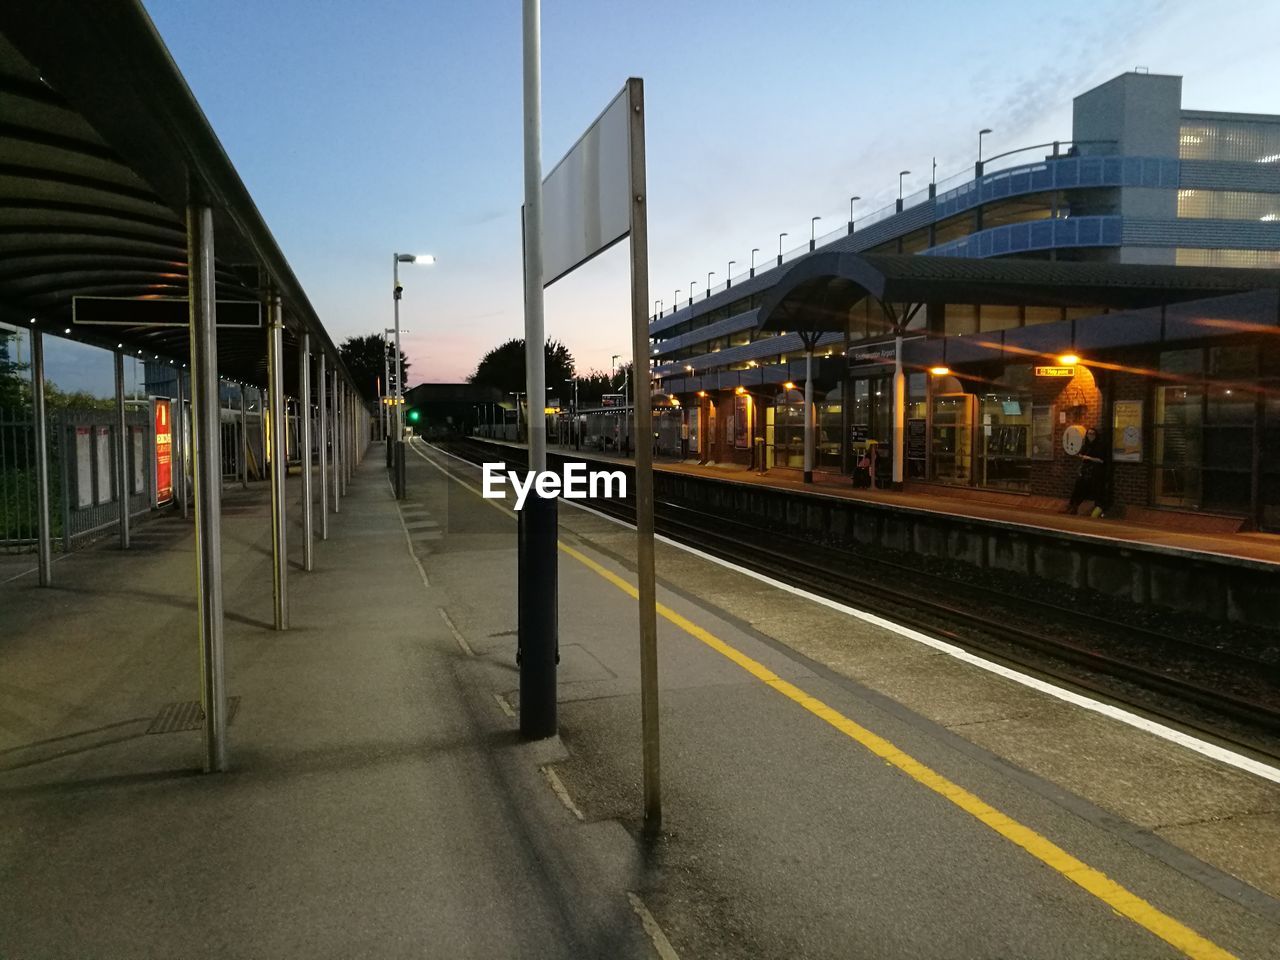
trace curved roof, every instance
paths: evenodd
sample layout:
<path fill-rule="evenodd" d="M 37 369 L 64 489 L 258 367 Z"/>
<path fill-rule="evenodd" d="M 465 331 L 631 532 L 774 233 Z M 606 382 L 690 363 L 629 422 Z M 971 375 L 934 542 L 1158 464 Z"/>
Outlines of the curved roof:
<path fill-rule="evenodd" d="M 1133 308 L 1189 301 L 1251 290 L 1280 287 L 1280 270 L 1192 267 L 1012 259 L 971 259 L 907 255 L 885 255 L 832 252 L 812 255 L 796 263 L 765 295 L 756 320 L 758 330 L 807 332 L 846 330 L 849 309 L 869 296 L 887 304 L 964 303 Z"/>
<path fill-rule="evenodd" d="M 292 352 L 303 329 L 312 334 L 313 348 L 337 359 L 335 347 L 139 1 L 85 4 L 71 0 L 0 4 L 0 319 L 27 326 L 33 316 L 46 332 L 60 336 L 71 325 L 72 299 L 77 296 L 186 298 L 188 291 L 187 243 L 184 214 L 190 196 L 201 196 L 214 210 L 215 287 L 218 299 L 261 301 L 268 286 L 281 292 L 286 314 L 286 348 Z M 121 342 L 133 351 L 185 359 L 189 352 L 187 327 L 75 327 L 74 339 L 113 349 Z M 262 384 L 266 379 L 266 329 L 218 329 L 218 367 L 224 377 Z M 285 363 L 287 390 L 296 376 L 296 364 Z"/>

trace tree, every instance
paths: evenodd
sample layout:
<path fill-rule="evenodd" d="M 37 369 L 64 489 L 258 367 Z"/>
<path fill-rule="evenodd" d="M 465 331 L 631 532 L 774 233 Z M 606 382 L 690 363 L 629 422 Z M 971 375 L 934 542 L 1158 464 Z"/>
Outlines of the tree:
<path fill-rule="evenodd" d="M 503 393 L 526 392 L 525 365 L 525 342 L 523 338 L 514 338 L 490 350 L 480 361 L 475 371 L 467 378 L 473 384 L 495 387 Z M 546 386 L 550 388 L 547 394 L 566 401 L 565 391 L 571 391 L 574 372 L 574 358 L 563 344 L 556 340 L 547 340 L 544 348 Z"/>
<path fill-rule="evenodd" d="M 30 394 L 28 379 L 23 374 L 30 366 L 25 363 L 19 363 L 12 359 L 18 334 L 0 331 L 0 409 L 20 407 L 28 403 Z"/>
<path fill-rule="evenodd" d="M 386 358 L 392 354 L 394 347 L 386 345 L 384 338 L 379 333 L 365 336 L 348 337 L 339 347 L 339 352 L 350 372 L 361 395 L 368 401 L 376 401 L 379 395 L 378 385 L 385 377 Z M 402 390 L 407 390 L 407 371 L 410 365 L 402 350 L 400 356 L 400 375 L 402 379 Z M 393 392 L 394 378 L 390 387 L 384 383 L 383 393 L 389 395 Z"/>
<path fill-rule="evenodd" d="M 627 384 L 631 383 L 630 371 L 632 365 L 628 363 L 618 368 L 616 372 L 612 373 L 593 369 L 581 377 L 579 381 L 578 401 L 580 407 L 598 406 L 604 394 L 621 393 L 625 375 Z M 634 396 L 634 388 L 629 386 L 627 392 L 629 396 Z"/>

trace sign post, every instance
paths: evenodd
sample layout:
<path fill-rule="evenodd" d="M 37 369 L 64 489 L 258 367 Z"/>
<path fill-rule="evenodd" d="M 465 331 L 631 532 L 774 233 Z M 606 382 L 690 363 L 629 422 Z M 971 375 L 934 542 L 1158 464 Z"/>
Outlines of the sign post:
<path fill-rule="evenodd" d="M 556 698 L 558 651 L 558 590 L 557 499 L 537 493 L 518 514 L 518 628 L 517 661 L 520 672 L 520 732 L 527 740 L 552 737 L 557 733 Z M 546 471 L 546 417 L 533 415 L 546 398 L 543 301 L 543 206 L 545 201 L 541 164 L 540 37 L 540 0 L 523 0 L 524 193 L 523 218 L 526 395 L 528 399 L 527 466 L 530 471 Z"/>
<path fill-rule="evenodd" d="M 648 332 L 648 249 L 643 80 L 632 78 L 539 186 L 531 173 L 539 168 L 540 106 L 537 100 L 538 0 L 525 0 L 525 179 L 526 382 L 532 410 L 545 395 L 541 290 L 629 235 L 634 393 L 635 483 L 645 829 L 651 832 L 661 827 L 661 813 L 652 444 L 652 405 Z M 535 619 L 524 603 L 526 557 L 532 557 L 544 528 L 554 542 L 555 524 L 525 518 L 521 510 L 521 730 L 526 731 L 525 667 Z M 531 420 L 529 470 L 545 470 L 545 426 L 535 429 Z M 543 736 L 554 734 L 554 676 L 552 672 L 550 728 Z M 547 621 L 554 627 L 555 581 L 549 594 L 554 613 Z M 555 574 L 554 545 L 548 567 Z"/>

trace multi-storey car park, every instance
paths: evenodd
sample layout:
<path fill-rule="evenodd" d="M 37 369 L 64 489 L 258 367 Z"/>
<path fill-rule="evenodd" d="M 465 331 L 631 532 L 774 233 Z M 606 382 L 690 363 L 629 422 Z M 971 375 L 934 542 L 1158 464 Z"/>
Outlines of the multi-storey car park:
<path fill-rule="evenodd" d="M 1060 439 L 1069 426 L 1099 427 L 1115 461 L 1114 507 L 1138 518 L 1154 509 L 1220 514 L 1226 527 L 1280 527 L 1280 365 L 1275 291 L 1280 263 L 1280 116 L 1182 109 L 1181 78 L 1131 71 L 1074 98 L 1073 140 L 1036 145 L 979 163 L 960 183 L 943 182 L 759 266 L 651 318 L 652 375 L 687 425 L 688 455 L 704 462 L 849 474 L 874 440 L 888 482 L 931 485 L 931 490 L 1066 498 L 1076 473 Z M 898 304 L 876 294 L 886 277 L 927 276 L 924 263 L 908 268 L 902 258 L 939 260 L 932 269 L 966 281 L 942 292 L 922 288 Z M 804 450 L 806 388 L 816 435 L 807 465 Z M 1029 261 L 1019 294 L 1007 287 L 1019 274 L 997 260 Z M 1196 300 L 1258 291 L 1207 305 Z M 895 417 L 895 372 L 902 387 Z"/>

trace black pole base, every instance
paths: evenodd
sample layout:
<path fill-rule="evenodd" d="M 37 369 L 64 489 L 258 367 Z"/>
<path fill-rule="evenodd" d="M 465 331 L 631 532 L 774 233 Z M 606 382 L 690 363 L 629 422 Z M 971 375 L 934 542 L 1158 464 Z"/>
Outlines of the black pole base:
<path fill-rule="evenodd" d="M 807 470 L 803 472 L 803 483 L 813 483 L 813 470 Z"/>
<path fill-rule="evenodd" d="M 534 740 L 548 738 L 557 733 L 558 597 L 557 502 L 555 498 L 542 498 L 531 493 L 518 517 L 518 633 L 517 660 L 520 678 L 520 732 L 523 739 Z"/>
<path fill-rule="evenodd" d="M 405 445 L 404 441 L 395 441 L 394 446 L 393 471 L 393 484 L 397 500 L 404 500 L 406 496 L 406 478 Z"/>
<path fill-rule="evenodd" d="M 393 468 L 394 460 L 394 443 L 391 437 L 388 436 L 385 441 L 386 453 L 386 466 L 389 471 Z"/>

